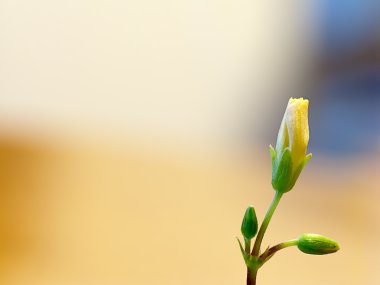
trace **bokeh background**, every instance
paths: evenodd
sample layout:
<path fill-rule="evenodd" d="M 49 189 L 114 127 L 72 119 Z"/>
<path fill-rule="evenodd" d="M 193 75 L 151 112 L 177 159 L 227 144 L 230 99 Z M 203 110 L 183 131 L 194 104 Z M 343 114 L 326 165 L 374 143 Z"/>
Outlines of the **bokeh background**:
<path fill-rule="evenodd" d="M 340 242 L 342 251 L 330 256 L 308 256 L 292 248 L 277 254 L 259 273 L 258 284 L 379 284 L 380 194 L 380 2 L 375 0 L 355 1 L 269 1 L 241 0 L 237 1 L 195 0 L 89 1 L 0 0 L 0 283 L 8 285 L 24 284 L 75 285 L 134 284 L 245 284 L 245 268 L 234 235 L 240 235 L 240 222 L 246 206 L 253 204 L 261 221 L 274 193 L 270 185 L 271 172 L 268 145 L 273 144 L 289 97 L 305 97 L 310 99 L 310 151 L 314 154 L 293 191 L 285 195 L 271 223 L 263 245 L 273 244 L 309 232 L 324 234 Z"/>

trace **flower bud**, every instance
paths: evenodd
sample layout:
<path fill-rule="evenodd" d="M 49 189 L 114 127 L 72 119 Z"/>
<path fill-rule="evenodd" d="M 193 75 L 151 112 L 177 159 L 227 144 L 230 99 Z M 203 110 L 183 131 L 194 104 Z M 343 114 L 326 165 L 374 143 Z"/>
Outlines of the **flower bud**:
<path fill-rule="evenodd" d="M 249 206 L 246 210 L 244 216 L 241 227 L 241 231 L 243 235 L 246 239 L 251 239 L 256 235 L 258 228 L 258 223 L 255 211 L 253 207 Z"/>
<path fill-rule="evenodd" d="M 275 151 L 271 145 L 270 148 L 270 152 L 272 159 L 272 184 L 274 189 L 282 193 L 290 191 L 295 184 L 301 172 L 311 157 L 311 154 L 306 155 L 309 138 L 308 113 L 308 100 L 301 98 L 298 99 L 290 98 L 279 130 Z"/>
<path fill-rule="evenodd" d="M 299 250 L 307 254 L 320 255 L 328 254 L 336 252 L 340 249 L 338 243 L 326 237 L 316 234 L 302 234 L 298 239 L 298 243 L 297 245 Z"/>

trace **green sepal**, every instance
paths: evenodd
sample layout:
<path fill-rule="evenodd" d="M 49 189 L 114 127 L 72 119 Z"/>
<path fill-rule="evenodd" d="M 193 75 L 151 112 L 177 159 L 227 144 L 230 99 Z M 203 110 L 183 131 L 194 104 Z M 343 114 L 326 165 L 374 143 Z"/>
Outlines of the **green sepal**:
<path fill-rule="evenodd" d="M 246 265 L 249 269 L 257 271 L 263 264 L 263 263 L 258 257 L 247 254 L 244 250 L 241 242 L 239 238 L 237 237 L 235 237 L 238 242 L 240 250 Z"/>
<path fill-rule="evenodd" d="M 244 259 L 245 261 L 246 259 L 246 255 L 247 255 L 244 250 L 240 240 L 239 238 L 235 236 L 236 239 L 239 245 L 242 255 Z"/>
<path fill-rule="evenodd" d="M 257 233 L 258 227 L 258 223 L 254 207 L 253 206 L 249 206 L 246 210 L 242 221 L 241 228 L 241 232 L 244 237 L 244 238 L 249 240 L 253 238 Z"/>
<path fill-rule="evenodd" d="M 297 168 L 292 177 L 289 184 L 289 190 L 291 190 L 294 186 L 300 174 L 304 168 L 305 167 L 312 156 L 311 152 L 310 154 L 306 155 L 304 159 Z"/>
<path fill-rule="evenodd" d="M 277 154 L 275 150 L 272 146 L 273 145 L 269 145 L 269 150 L 272 162 L 272 175 L 273 177 L 273 173 L 276 168 L 277 160 Z"/>
<path fill-rule="evenodd" d="M 272 145 L 269 145 L 269 151 L 272 159 L 272 163 L 276 158 L 276 152 L 274 148 L 273 149 Z"/>
<path fill-rule="evenodd" d="M 291 153 L 289 148 L 285 148 L 283 152 L 282 153 L 280 158 L 275 160 L 274 164 L 273 161 L 273 156 L 272 159 L 272 185 L 275 190 L 281 193 L 283 193 L 288 192 L 291 188 L 289 190 L 289 183 L 291 179 L 292 173 L 292 164 L 293 166 L 292 160 Z"/>

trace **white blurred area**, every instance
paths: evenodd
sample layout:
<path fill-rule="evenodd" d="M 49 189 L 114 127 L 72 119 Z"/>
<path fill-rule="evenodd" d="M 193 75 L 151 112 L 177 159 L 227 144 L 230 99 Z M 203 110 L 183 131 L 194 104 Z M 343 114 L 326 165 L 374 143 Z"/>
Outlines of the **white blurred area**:
<path fill-rule="evenodd" d="M 261 221 L 273 195 L 270 183 L 270 164 L 267 146 L 274 141 L 288 97 L 307 97 L 315 53 L 319 48 L 314 8 L 309 1 L 200 1 L 170 0 L 114 1 L 32 1 L 0 1 L 0 284 L 11 285 L 72 285 L 219 284 L 245 284 L 245 268 L 233 235 L 239 235 L 241 217 L 247 205 L 253 204 Z M 302 255 L 293 248 L 278 254 L 259 273 L 258 284 L 348 284 L 377 284 L 378 249 L 373 247 L 380 237 L 378 201 L 379 150 L 370 154 L 336 161 L 316 153 L 293 191 L 286 196 L 274 217 L 263 245 L 273 244 L 309 231 L 324 234 L 340 242 L 342 250 L 334 255 L 319 257 Z M 273 134 L 273 141 L 263 142 L 261 133 Z M 311 129 L 311 138 L 320 135 Z"/>
<path fill-rule="evenodd" d="M 13 130 L 21 128 L 46 128 L 50 131 L 74 130 L 90 132 L 115 132 L 119 134 L 188 142 L 220 144 L 236 139 L 246 128 L 254 129 L 262 125 L 260 118 L 269 111 L 279 96 L 283 96 L 282 104 L 295 93 L 305 74 L 312 36 L 310 21 L 311 11 L 303 1 L 289 1 L 285 3 L 274 1 L 228 1 L 0 1 L 0 109 L 1 127 Z"/>

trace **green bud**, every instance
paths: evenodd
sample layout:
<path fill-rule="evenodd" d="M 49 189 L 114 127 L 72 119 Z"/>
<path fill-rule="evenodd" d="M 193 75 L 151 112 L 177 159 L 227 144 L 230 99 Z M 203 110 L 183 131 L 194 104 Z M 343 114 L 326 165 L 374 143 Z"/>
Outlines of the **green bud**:
<path fill-rule="evenodd" d="M 302 234 L 298 239 L 298 243 L 297 245 L 299 250 L 307 254 L 320 255 L 328 254 L 337 252 L 340 248 L 338 243 L 328 238 L 321 235 L 315 234 Z"/>
<path fill-rule="evenodd" d="M 241 231 L 243 235 L 246 239 L 251 239 L 256 235 L 258 228 L 258 223 L 255 211 L 253 207 L 249 206 L 246 210 L 244 216 L 241 227 Z"/>

